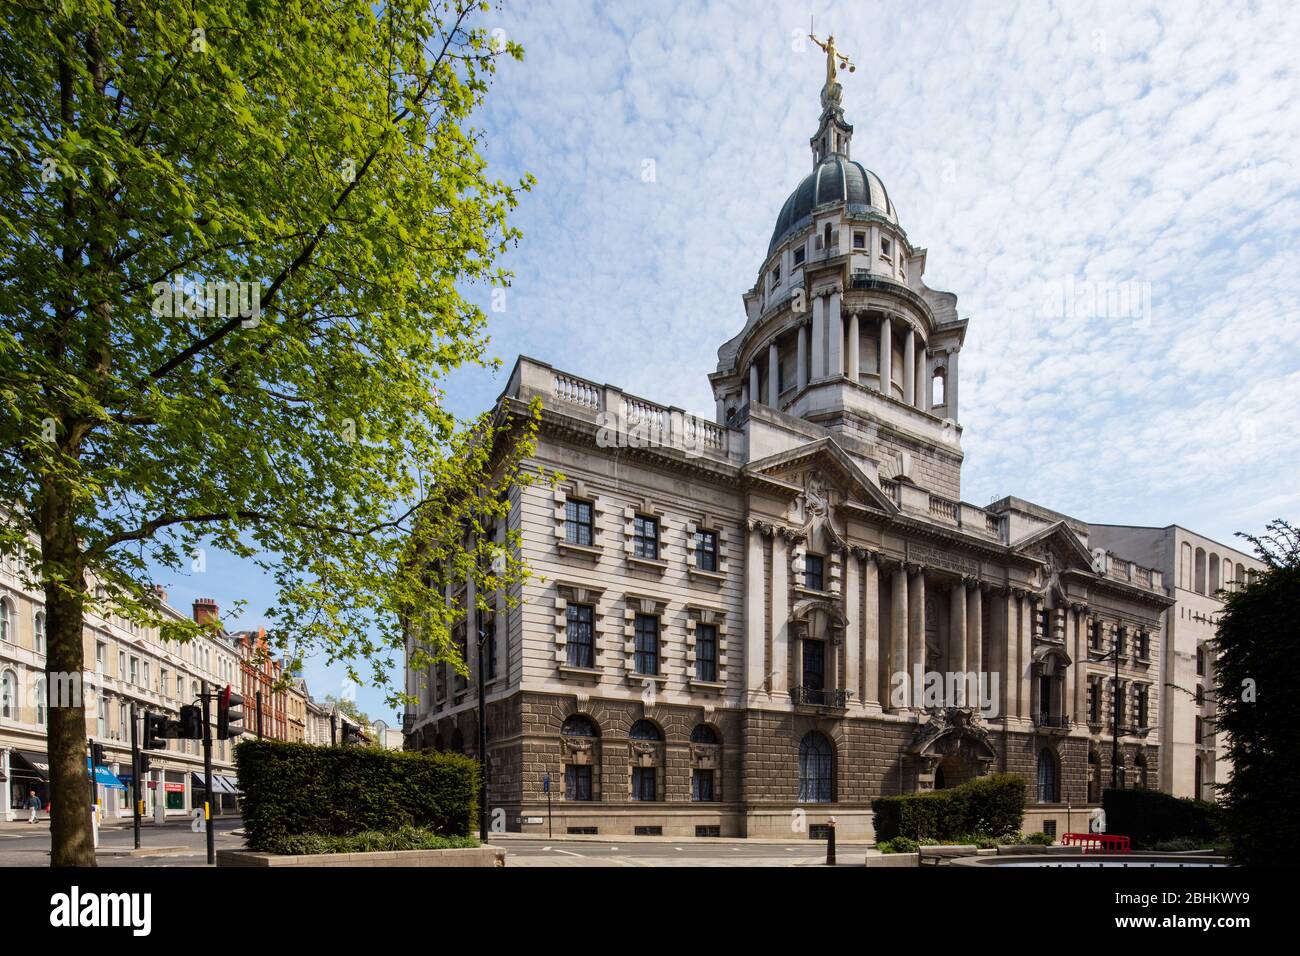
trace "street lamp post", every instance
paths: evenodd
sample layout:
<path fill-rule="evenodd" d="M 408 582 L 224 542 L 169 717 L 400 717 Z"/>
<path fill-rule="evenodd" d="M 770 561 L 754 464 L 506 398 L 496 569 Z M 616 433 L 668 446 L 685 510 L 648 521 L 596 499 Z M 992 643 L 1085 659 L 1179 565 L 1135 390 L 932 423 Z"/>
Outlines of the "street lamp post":
<path fill-rule="evenodd" d="M 1119 662 L 1120 658 L 1118 642 L 1114 642 L 1111 650 L 1103 655 L 1089 654 L 1089 660 L 1094 663 L 1101 663 L 1111 659 L 1114 664 L 1112 690 L 1112 746 L 1111 779 L 1112 789 L 1118 789 L 1119 738 L 1120 728 L 1118 723 L 1119 707 Z"/>
<path fill-rule="evenodd" d="M 484 630 L 482 624 L 481 614 L 478 614 L 478 634 L 477 647 L 478 725 L 479 735 L 478 748 L 480 767 L 480 840 L 486 844 L 488 837 L 488 801 L 487 738 L 485 696 L 484 648 Z"/>

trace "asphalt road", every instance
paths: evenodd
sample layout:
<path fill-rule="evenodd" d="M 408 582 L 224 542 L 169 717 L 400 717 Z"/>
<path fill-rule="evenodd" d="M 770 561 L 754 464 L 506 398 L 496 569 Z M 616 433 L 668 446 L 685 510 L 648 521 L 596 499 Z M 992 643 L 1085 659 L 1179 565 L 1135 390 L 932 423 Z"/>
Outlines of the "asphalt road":
<path fill-rule="evenodd" d="M 102 867 L 137 866 L 206 866 L 206 834 L 191 832 L 189 820 L 168 823 L 161 826 L 151 825 L 141 827 L 141 848 L 146 851 L 151 846 L 185 846 L 185 852 L 153 856 L 126 857 L 103 852 L 97 853 L 97 865 Z M 0 825 L 0 867 L 47 866 L 49 862 L 50 835 L 48 822 L 43 820 L 36 824 L 16 823 Z M 129 850 L 133 847 L 133 832 L 130 826 L 100 827 L 100 851 Z M 242 823 L 236 818 L 215 821 L 214 840 L 216 849 L 237 849 L 242 847 L 242 837 L 230 833 Z"/>
<path fill-rule="evenodd" d="M 797 866 L 819 865 L 825 861 L 825 842 L 818 841 L 790 844 L 767 844 L 725 840 L 670 842 L 644 841 L 592 842 L 562 838 L 553 839 L 500 839 L 494 843 L 507 851 L 507 865 L 532 867 Z M 97 865 L 107 867 L 206 867 L 205 835 L 191 831 L 187 820 L 160 826 L 142 826 L 142 850 L 154 846 L 183 846 L 185 851 L 149 856 L 123 856 L 101 851 L 123 851 L 133 848 L 132 827 L 101 827 Z M 50 842 L 48 822 L 35 824 L 0 824 L 0 867 L 48 866 Z M 242 837 L 231 832 L 242 824 L 233 818 L 215 822 L 216 849 L 241 849 Z M 863 847 L 840 847 L 839 862 L 859 861 Z"/>

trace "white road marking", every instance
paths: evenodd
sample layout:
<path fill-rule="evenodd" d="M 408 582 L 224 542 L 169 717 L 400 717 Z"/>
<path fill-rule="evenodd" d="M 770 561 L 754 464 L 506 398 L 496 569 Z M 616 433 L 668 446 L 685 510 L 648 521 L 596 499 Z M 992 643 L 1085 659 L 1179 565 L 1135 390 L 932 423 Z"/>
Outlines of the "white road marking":
<path fill-rule="evenodd" d="M 563 854 L 580 858 L 583 858 L 581 854 L 569 851 L 563 850 L 556 850 L 555 852 Z"/>

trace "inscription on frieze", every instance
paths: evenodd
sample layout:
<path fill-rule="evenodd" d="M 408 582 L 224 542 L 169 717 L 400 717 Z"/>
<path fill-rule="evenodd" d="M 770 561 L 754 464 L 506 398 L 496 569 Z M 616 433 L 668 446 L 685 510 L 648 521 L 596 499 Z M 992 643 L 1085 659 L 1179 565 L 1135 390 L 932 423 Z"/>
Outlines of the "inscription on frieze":
<path fill-rule="evenodd" d="M 906 559 L 929 567 L 974 575 L 978 575 L 980 568 L 979 561 L 928 546 L 907 542 Z"/>

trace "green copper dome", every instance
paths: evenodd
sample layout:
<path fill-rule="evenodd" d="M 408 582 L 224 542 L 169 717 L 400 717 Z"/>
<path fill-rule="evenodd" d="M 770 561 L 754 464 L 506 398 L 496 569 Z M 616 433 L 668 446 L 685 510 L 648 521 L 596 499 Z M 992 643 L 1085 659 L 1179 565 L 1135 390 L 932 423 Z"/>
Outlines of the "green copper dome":
<path fill-rule="evenodd" d="M 836 153 L 827 157 L 794 190 L 781 209 L 769 246 L 768 255 L 792 232 L 808 224 L 814 209 L 826 203 L 847 202 L 850 210 L 875 211 L 897 225 L 897 216 L 883 184 L 877 176 L 856 162 Z"/>

